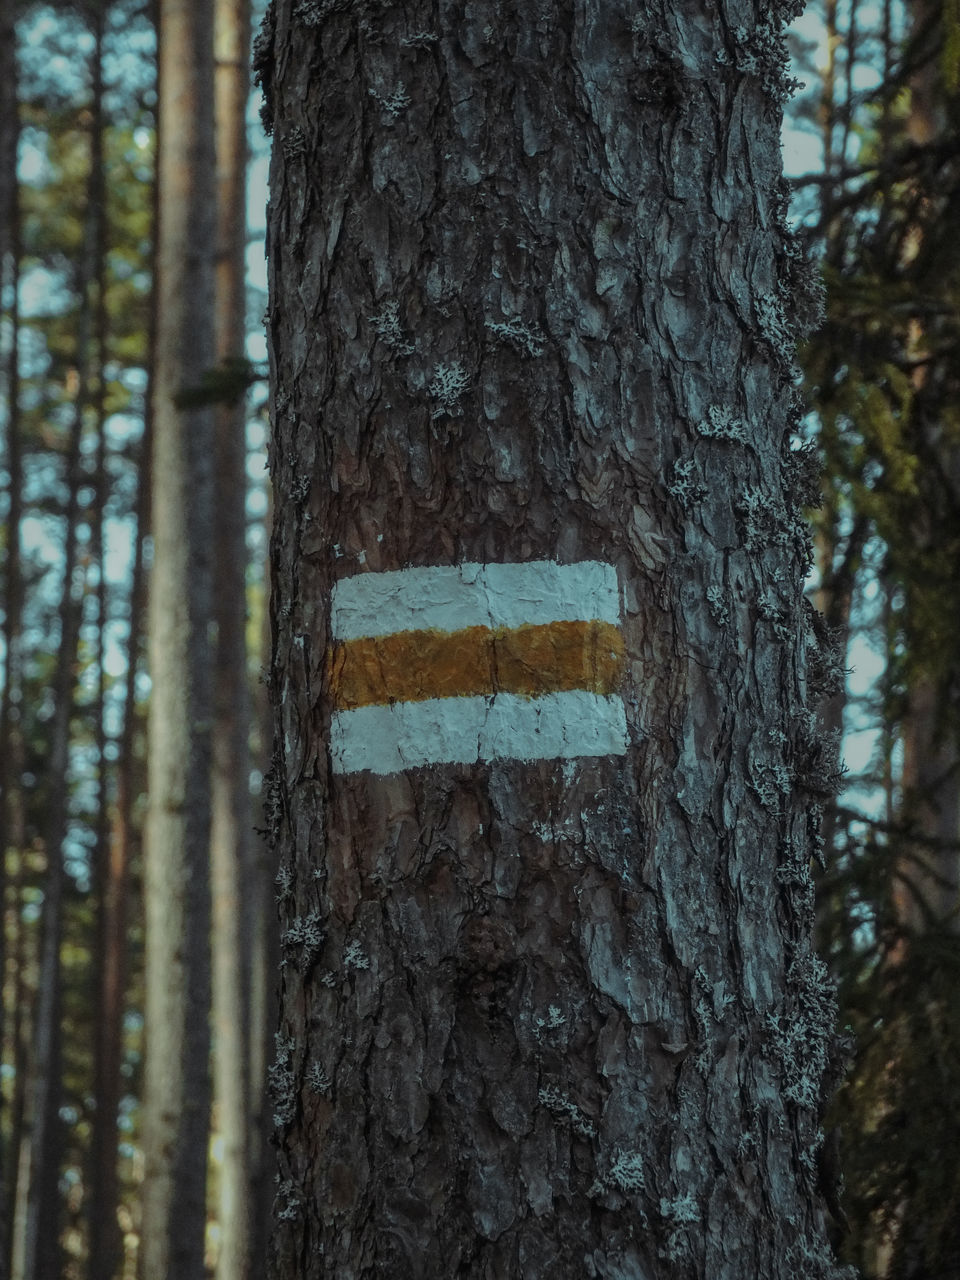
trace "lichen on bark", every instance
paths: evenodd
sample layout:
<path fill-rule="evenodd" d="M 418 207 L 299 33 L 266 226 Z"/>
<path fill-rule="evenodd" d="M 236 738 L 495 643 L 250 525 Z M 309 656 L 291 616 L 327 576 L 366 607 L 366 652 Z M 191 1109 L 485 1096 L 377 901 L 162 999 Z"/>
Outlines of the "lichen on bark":
<path fill-rule="evenodd" d="M 272 689 L 277 725 L 276 815 L 286 929 L 315 916 L 324 938 L 312 965 L 283 968 L 284 1035 L 293 1038 L 294 1108 L 283 1111 L 277 1276 L 772 1277 L 834 1275 L 812 1175 L 819 1123 L 817 1080 L 831 1045 L 831 997 L 809 948 L 809 920 L 797 884 L 813 844 L 801 766 L 810 729 L 802 589 L 808 554 L 788 440 L 798 420 L 792 373 L 797 267 L 783 215 L 779 131 L 785 65 L 777 26 L 757 27 L 752 4 L 550 2 L 304 6 L 277 0 L 269 65 L 275 124 L 269 240 L 276 494 Z M 615 567 L 621 596 L 626 754 L 430 766 L 390 773 L 334 772 L 331 750 L 331 592 L 345 577 L 420 566 L 597 561 Z"/>

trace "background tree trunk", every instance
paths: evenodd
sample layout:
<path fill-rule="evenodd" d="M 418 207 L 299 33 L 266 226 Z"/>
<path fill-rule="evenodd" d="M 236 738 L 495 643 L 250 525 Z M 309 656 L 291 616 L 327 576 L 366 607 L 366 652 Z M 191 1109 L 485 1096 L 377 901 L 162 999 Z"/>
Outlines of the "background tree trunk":
<path fill-rule="evenodd" d="M 123 1244 L 117 1214 L 120 1201 L 118 1174 L 118 1114 L 122 1085 L 123 1027 L 129 966 L 127 933 L 131 862 L 134 840 L 133 802 L 136 765 L 134 737 L 137 726 L 136 690 L 145 600 L 143 552 L 148 506 L 150 430 L 148 413 L 145 425 L 136 514 L 137 526 L 130 596 L 127 668 L 112 818 L 100 904 L 101 961 L 97 1007 L 96 1108 L 90 1147 L 90 1212 L 88 1273 L 91 1280 L 112 1280 L 123 1258 Z"/>
<path fill-rule="evenodd" d="M 91 1280 L 112 1280 L 123 1258 L 123 1242 L 119 1224 L 118 1115 L 122 1085 L 123 1027 L 129 969 L 128 926 L 131 868 L 135 840 L 134 821 L 137 769 L 135 737 L 138 726 L 137 687 L 143 638 L 146 595 L 144 544 L 149 526 L 153 425 L 152 389 L 156 323 L 155 293 L 154 289 L 147 342 L 147 384 L 144 401 L 144 420 L 137 474 L 134 546 L 128 608 L 127 667 L 124 679 L 123 717 L 118 742 L 116 785 L 105 864 L 103 868 L 98 922 L 101 953 L 97 999 L 95 1080 L 96 1102 L 90 1145 L 90 1189 L 88 1274 Z M 153 184 L 152 226 L 158 223 L 157 181 Z"/>
<path fill-rule="evenodd" d="M 146 1059 L 144 1089 L 144 1176 L 141 1273 L 145 1280 L 198 1280 L 203 1276 L 209 1098 L 210 918 L 209 883 L 210 740 L 212 709 L 210 634 L 213 528 L 211 512 L 212 411 L 199 388 L 214 362 L 212 250 L 215 242 L 212 4 L 207 0 L 161 0 L 159 7 L 159 220 L 157 250 L 157 325 L 151 508 L 154 551 L 148 622 L 152 688 L 148 737 L 148 808 L 145 861 L 146 947 Z"/>
<path fill-rule="evenodd" d="M 92 122 L 83 249 L 76 280 L 77 309 L 73 369 L 77 387 L 63 460 L 67 497 L 63 518 L 62 566 L 58 613 L 58 646 L 53 678 L 53 711 L 50 722 L 45 777 L 48 799 L 44 832 L 45 870 L 37 995 L 32 1031 L 32 1057 L 25 1129 L 20 1140 L 11 1270 L 14 1280 L 56 1280 L 60 1273 L 60 1200 L 58 1189 L 62 1144 L 58 1137 L 61 1088 L 61 948 L 63 933 L 64 851 L 69 815 L 71 723 L 75 704 L 78 649 L 85 587 L 77 585 L 79 565 L 78 531 L 83 474 L 81 450 L 94 373 L 94 312 L 91 287 L 98 276 L 99 222 L 101 215 L 102 157 L 96 136 L 101 111 L 102 79 L 98 66 L 99 44 L 94 52 Z"/>
<path fill-rule="evenodd" d="M 213 750 L 211 854 L 213 929 L 214 1090 L 217 1128 L 221 1143 L 218 1220 L 220 1239 L 217 1280 L 246 1280 L 249 1272 L 250 1231 L 255 1209 L 251 1196 L 250 996 L 252 976 L 253 910 L 258 902 L 252 844 L 250 725 L 246 639 L 246 405 L 241 391 L 232 402 L 218 405 L 216 413 L 216 577 L 213 603 L 217 628 Z M 245 357 L 246 315 L 245 295 L 246 207 L 246 110 L 249 94 L 250 11 L 246 0 L 215 0 L 215 24 L 218 243 L 216 275 L 217 361 L 242 368 Z"/>
<path fill-rule="evenodd" d="M 260 826 L 254 847 L 256 904 L 253 911 L 254 927 L 251 949 L 250 1027 L 251 1033 L 249 1056 L 251 1100 L 251 1198 L 255 1208 L 250 1228 L 251 1274 L 267 1275 L 272 1219 L 273 1179 L 275 1170 L 270 1101 L 267 1091 L 268 1065 L 272 1058 L 278 1011 L 276 982 L 280 953 L 274 878 L 276 869 L 275 848 Z M 262 804 L 269 786 L 273 725 L 267 679 L 263 679 L 255 686 L 252 709 L 259 749 L 257 763 L 261 778 L 260 799 Z M 269 669 L 271 641 L 268 611 L 264 608 L 259 646 L 262 673 Z M 269 563 L 265 564 L 264 599 L 269 599 Z M 268 493 L 268 508 L 265 525 L 269 531 L 273 516 Z"/>
<path fill-rule="evenodd" d="M 0 0 L 0 311 L 8 325 L 7 345 L 2 351 L 2 377 L 5 396 L 4 458 L 7 480 L 3 558 L 3 671 L 0 695 L 0 1061 L 4 1060 L 7 1043 L 7 1017 L 2 992 L 6 990 L 8 859 L 14 846 L 19 859 L 22 848 L 22 823 L 18 821 L 22 747 L 20 729 L 21 651 L 23 590 L 20 545 L 22 509 L 22 452 L 19 396 L 19 281 L 20 229 L 17 161 L 19 134 L 18 70 L 13 0 Z M 10 1215 L 6 1212 L 8 1201 L 10 1150 L 6 1135 L 14 1135 L 6 1115 L 0 1116 L 0 1280 L 8 1280 L 10 1253 Z"/>
<path fill-rule="evenodd" d="M 833 993 L 809 942 L 817 806 L 834 775 L 809 712 L 802 586 L 811 553 L 798 508 L 810 490 L 790 452 L 792 349 L 806 279 L 786 223 L 778 144 L 784 61 L 778 27 L 748 6 L 600 3 L 381 7 L 277 0 L 261 39 L 258 64 L 276 116 L 269 231 L 274 416 L 273 668 L 277 755 L 270 802 L 284 920 L 281 1030 L 270 1078 L 281 1154 L 275 1273 L 284 1280 L 382 1275 L 733 1277 L 834 1276 L 817 1190 L 821 1077 L 832 1054 Z M 458 698 L 465 657 L 423 664 L 444 608 L 470 585 L 493 619 L 455 642 L 481 645 L 475 699 Z M 569 649 L 552 630 L 535 660 L 513 630 L 556 609 L 567 581 L 598 583 L 596 599 L 571 587 Z M 568 676 L 588 686 L 567 704 L 542 691 Z M 404 738 L 398 726 L 433 711 L 425 692 L 438 698 L 433 726 Z M 547 707 L 578 705 L 585 714 L 560 722 L 550 743 Z M 375 736 L 350 728 L 372 702 Z M 479 729 L 446 732 L 474 709 Z M 527 565 L 521 589 L 501 567 Z"/>
<path fill-rule="evenodd" d="M 95 408 L 97 431 L 95 510 L 91 512 L 92 556 L 98 566 L 97 597 L 98 640 L 97 644 L 98 690 L 94 717 L 98 764 L 98 807 L 95 834 L 95 891 L 97 906 L 97 927 L 92 999 L 95 1011 L 94 1098 L 89 1157 L 88 1280 L 112 1280 L 124 1256 L 118 1221 L 118 1114 L 121 1084 L 122 1034 L 126 971 L 126 904 L 128 873 L 128 848 L 125 838 L 130 816 L 129 789 L 119 777 L 133 768 L 132 729 L 134 714 L 131 676 L 135 676 L 142 614 L 138 597 L 142 592 L 142 526 L 138 522 L 131 594 L 127 692 L 116 773 L 118 794 L 112 798 L 106 744 L 105 656 L 107 613 L 107 570 L 104 541 L 104 526 L 108 487 L 105 415 L 106 367 L 109 356 L 106 266 L 108 224 L 104 162 L 103 57 L 106 12 L 98 6 L 90 14 L 95 42 L 91 172 L 95 182 L 90 203 L 96 217 L 94 264 L 95 292 L 95 342 L 97 361 Z M 137 507 L 143 508 L 141 477 Z"/>
<path fill-rule="evenodd" d="M 78 347 L 78 394 L 66 452 L 67 507 L 64 516 L 63 566 L 60 597 L 58 650 L 54 678 L 54 709 L 51 721 L 46 780 L 49 797 L 44 842 L 46 868 L 43 880 L 42 918 L 36 1004 L 33 1019 L 29 1091 L 26 1101 L 26 1123 L 20 1140 L 11 1270 L 14 1280 L 54 1280 L 58 1274 L 59 1198 L 57 1194 L 60 1148 L 56 1133 L 59 1122 L 60 1075 L 60 989 L 63 891 L 64 887 L 63 845 L 67 834 L 70 732 L 75 694 L 75 679 L 82 598 L 76 594 L 74 579 L 77 562 L 77 527 L 79 518 L 80 452 L 88 364 L 89 316 L 82 315 L 87 305 L 82 301 Z"/>

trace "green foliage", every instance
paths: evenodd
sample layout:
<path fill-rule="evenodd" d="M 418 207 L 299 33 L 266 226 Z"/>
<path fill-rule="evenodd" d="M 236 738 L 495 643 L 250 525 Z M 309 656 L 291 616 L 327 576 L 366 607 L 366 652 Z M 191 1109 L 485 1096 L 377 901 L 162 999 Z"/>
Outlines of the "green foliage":
<path fill-rule="evenodd" d="M 0 1087 L 5 1105 L 31 1086 L 29 1046 L 36 995 L 38 950 L 48 861 L 45 843 L 53 784 L 50 766 L 66 519 L 72 482 L 78 503 L 77 565 L 70 591 L 82 623 L 74 664 L 67 796 L 70 828 L 62 851 L 66 875 L 62 909 L 60 1115 L 56 1138 L 60 1184 L 59 1221 L 64 1280 L 85 1276 L 90 1213 L 91 1145 L 96 1102 L 92 1065 L 97 1026 L 95 994 L 105 851 L 103 821 L 116 818 L 127 664 L 137 660 L 138 636 L 129 637 L 131 545 L 148 407 L 154 240 L 155 46 L 151 6 L 140 0 L 18 4 L 20 260 L 18 436 L 23 456 L 21 571 L 24 606 L 14 798 L 19 817 L 7 846 L 5 1033 Z M 145 746 L 141 714 L 133 734 L 132 880 L 127 928 L 127 1014 L 124 1032 L 120 1214 L 135 1231 L 139 1218 L 139 1109 L 143 992 L 139 849 Z M 235 403 L 263 374 L 252 362 L 227 360 L 184 396 L 189 404 Z M 102 132 L 105 177 L 103 205 L 92 200 L 94 19 L 104 16 Z M 0 1107 L 0 1152 L 8 1193 L 15 1179 L 19 1115 L 11 1104 Z M 7 604 L 11 531 L 0 523 L 0 615 Z M 94 275 L 97 212 L 102 209 L 106 255 L 101 287 Z M 66 474 L 69 443 L 77 422 L 82 446 L 77 477 Z M 12 290 L 0 302 L 0 344 L 6 359 Z M 263 613 L 262 583 L 251 573 L 252 620 Z M 1 448 L 7 453 L 10 417 L 0 405 Z M 7 502 L 8 473 L 0 467 L 0 513 Z M 8 671 L 0 642 L 0 685 Z M 100 556 L 98 525 L 107 551 Z"/>
<path fill-rule="evenodd" d="M 858 851 L 856 874 L 843 877 L 848 938 L 864 932 L 860 907 L 886 903 L 882 910 L 873 912 L 872 946 L 860 946 L 856 964 L 845 947 L 834 947 L 834 968 L 841 973 L 840 1003 L 858 1041 L 857 1057 L 849 1078 L 834 1103 L 829 1121 L 840 1125 L 846 1188 L 845 1207 L 852 1229 L 845 1256 L 871 1275 L 871 1261 L 885 1245 L 893 1254 L 887 1274 L 894 1277 L 955 1275 L 960 1261 L 957 1211 L 960 1204 L 956 1154 L 960 1146 L 960 1107 L 957 1090 L 957 1064 L 960 1059 L 960 940 L 949 923 L 930 920 L 924 929 L 907 937 L 898 926 L 896 907 L 887 894 L 908 861 L 911 847 L 903 838 L 882 842 L 870 837 Z"/>
<path fill-rule="evenodd" d="M 111 29 L 104 49 L 119 83 L 106 94 L 104 120 L 106 265 L 102 300 L 91 268 L 94 226 L 89 196 L 92 117 L 88 74 L 93 40 L 86 24 L 92 6 L 25 6 L 20 23 L 21 118 L 23 123 L 19 160 L 21 225 L 18 424 L 23 456 L 22 584 L 24 604 L 18 723 L 17 822 L 5 854 L 11 879 L 6 918 L 8 968 L 5 1096 L 10 1100 L 28 1081 L 37 951 L 48 854 L 44 846 L 53 784 L 50 772 L 53 677 L 60 644 L 58 617 L 63 574 L 65 517 L 71 481 L 64 463 L 75 420 L 81 427 L 77 567 L 71 589 L 83 623 L 76 664 L 67 794 L 69 829 L 62 853 L 67 876 L 62 910 L 60 1123 L 56 1135 L 67 1253 L 63 1275 L 78 1275 L 85 1225 L 95 1020 L 91 975 L 96 948 L 100 809 L 110 800 L 111 761 L 99 757 L 98 720 L 103 713 L 108 739 L 114 739 L 123 705 L 119 685 L 129 588 L 120 554 L 128 537 L 142 436 L 151 286 L 153 120 L 140 90 L 144 77 L 130 48 L 146 25 L 131 1 L 106 6 Z M 94 530 L 102 518 L 108 547 L 104 596 L 106 631 L 114 672 L 106 675 L 104 707 L 98 701 L 100 625 L 98 591 L 101 568 Z M 15 1170 L 16 1113 L 6 1106 L 0 1113 L 0 1135 L 8 1190 Z M 14 1040 L 9 1012 L 19 1004 L 20 1036 Z M 102 301 L 106 332 L 101 343 L 96 316 Z M 128 1179 L 123 1195 L 133 1207 L 137 1192 Z M 136 1082 L 135 1061 L 130 1057 L 130 1085 Z M 134 917 L 130 936 L 140 934 Z"/>
<path fill-rule="evenodd" d="M 960 299 L 960 120 L 954 95 L 960 63 L 960 5 L 949 0 L 942 6 L 924 6 L 933 26 L 908 29 L 902 48 L 889 50 L 894 78 L 865 97 L 837 102 L 841 84 L 835 80 L 833 145 L 843 138 L 857 157 L 835 156 L 848 175 L 818 187 L 816 222 L 827 288 L 827 320 L 802 353 L 809 399 L 826 465 L 826 497 L 817 521 L 823 583 L 821 600 L 831 621 L 849 639 L 869 629 L 873 646 L 883 654 L 883 673 L 869 705 L 847 705 L 848 718 L 882 726 L 874 762 L 858 780 L 860 801 L 831 815 L 832 862 L 819 884 L 819 934 L 837 981 L 842 1021 L 852 1026 L 858 1045 L 853 1067 L 829 1118 L 841 1127 L 849 1229 L 840 1253 L 869 1279 L 904 1280 L 960 1275 L 960 1104 L 960 937 L 957 915 L 937 905 L 938 867 L 960 860 L 960 842 L 952 853 L 930 821 L 948 793 L 921 794 L 903 772 L 903 742 L 918 689 L 930 690 L 936 713 L 917 749 L 960 762 L 960 654 L 956 642 L 956 612 L 960 591 Z M 859 49 L 869 38 L 861 25 Z"/>

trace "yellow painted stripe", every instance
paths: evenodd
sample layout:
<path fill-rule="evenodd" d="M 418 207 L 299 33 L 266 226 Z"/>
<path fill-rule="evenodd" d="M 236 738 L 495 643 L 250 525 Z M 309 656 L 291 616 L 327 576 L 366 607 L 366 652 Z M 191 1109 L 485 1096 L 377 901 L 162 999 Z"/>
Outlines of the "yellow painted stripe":
<path fill-rule="evenodd" d="M 598 620 L 579 620 L 499 630 L 477 626 L 453 632 L 422 630 L 349 640 L 335 645 L 328 655 L 328 678 L 336 711 L 371 705 L 442 698 L 486 696 L 500 692 L 532 697 L 578 689 L 609 696 L 619 688 L 624 656 L 624 642 L 618 627 Z"/>

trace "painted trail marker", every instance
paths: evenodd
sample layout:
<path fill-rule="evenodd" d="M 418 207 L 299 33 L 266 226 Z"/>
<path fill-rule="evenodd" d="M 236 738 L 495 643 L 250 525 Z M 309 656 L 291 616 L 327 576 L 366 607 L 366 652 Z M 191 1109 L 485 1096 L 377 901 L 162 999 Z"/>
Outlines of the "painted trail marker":
<path fill-rule="evenodd" d="M 328 678 L 333 700 L 331 747 L 334 771 L 386 774 L 435 763 L 472 763 L 500 758 L 525 760 L 625 754 L 627 738 L 624 704 L 618 692 L 624 660 L 618 584 L 613 566 L 593 561 L 562 565 L 549 561 L 415 568 L 392 572 L 360 574 L 338 581 L 332 595 L 333 644 L 328 657 Z"/>

